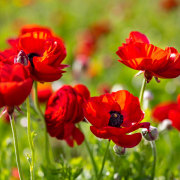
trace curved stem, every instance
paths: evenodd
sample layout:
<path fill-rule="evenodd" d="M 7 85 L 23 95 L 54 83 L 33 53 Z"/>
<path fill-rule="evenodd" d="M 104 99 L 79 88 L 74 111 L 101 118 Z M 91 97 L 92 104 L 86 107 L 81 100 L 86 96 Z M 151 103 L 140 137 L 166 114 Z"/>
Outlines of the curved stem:
<path fill-rule="evenodd" d="M 13 137 L 15 151 L 16 159 L 16 161 L 19 173 L 20 180 L 23 180 L 22 171 L 20 160 L 19 152 L 18 145 L 17 133 L 16 132 L 15 124 L 13 115 L 9 115 L 10 119 L 11 126 Z"/>
<path fill-rule="evenodd" d="M 86 138 L 84 138 L 85 145 L 90 157 L 93 167 L 96 178 L 97 178 L 98 172 L 97 166 L 93 156 L 93 154 L 88 143 Z M 78 127 L 82 132 L 82 130 L 79 122 Z"/>
<path fill-rule="evenodd" d="M 50 145 L 48 136 L 47 131 L 46 125 L 45 121 L 44 116 L 40 108 L 38 98 L 37 87 L 37 83 L 35 80 L 34 85 L 34 102 L 35 108 L 42 121 L 44 122 L 44 129 L 45 129 L 44 131 L 45 135 L 44 133 L 45 137 L 45 155 L 46 163 L 49 164 L 50 162 L 49 147 Z"/>
<path fill-rule="evenodd" d="M 153 180 L 155 175 L 156 161 L 157 158 L 156 147 L 155 141 L 150 141 L 150 142 L 152 149 L 153 159 L 154 157 L 153 161 L 152 168 L 151 180 Z"/>
<path fill-rule="evenodd" d="M 108 153 L 107 153 L 109 149 L 110 141 L 110 139 L 107 145 L 106 149 L 102 163 L 101 169 L 99 174 L 98 179 L 99 180 L 102 178 L 102 174 L 104 167 L 106 158 Z"/>
<path fill-rule="evenodd" d="M 140 105 L 142 106 L 143 98 L 144 93 L 146 86 L 147 82 L 145 78 L 144 77 L 142 84 L 140 93 L 139 98 Z"/>
<path fill-rule="evenodd" d="M 31 155 L 30 170 L 31 180 L 35 179 L 34 178 L 34 163 L 35 163 L 34 161 L 35 157 L 34 146 L 31 132 L 30 119 L 30 107 L 29 98 L 28 96 L 26 100 L 27 112 L 27 123 L 28 121 L 27 126 L 27 131 L 29 143 L 31 151 Z"/>

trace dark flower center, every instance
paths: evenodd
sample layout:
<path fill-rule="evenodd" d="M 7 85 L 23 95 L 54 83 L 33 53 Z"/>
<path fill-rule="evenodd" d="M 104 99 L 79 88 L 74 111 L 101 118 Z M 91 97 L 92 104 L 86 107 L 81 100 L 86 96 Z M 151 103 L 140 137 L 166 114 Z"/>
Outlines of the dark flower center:
<path fill-rule="evenodd" d="M 34 67 L 33 61 L 33 57 L 37 56 L 38 57 L 40 56 L 36 53 L 29 53 L 28 56 L 28 58 L 30 62 L 32 67 Z"/>
<path fill-rule="evenodd" d="M 123 115 L 116 111 L 111 111 L 109 112 L 111 116 L 109 120 L 109 124 L 107 125 L 114 127 L 120 127 L 123 122 Z"/>

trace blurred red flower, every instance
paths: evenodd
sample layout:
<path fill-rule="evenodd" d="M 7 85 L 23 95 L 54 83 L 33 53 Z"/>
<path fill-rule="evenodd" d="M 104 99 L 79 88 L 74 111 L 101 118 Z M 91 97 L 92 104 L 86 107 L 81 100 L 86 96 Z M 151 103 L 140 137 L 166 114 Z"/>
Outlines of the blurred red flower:
<path fill-rule="evenodd" d="M 80 84 L 73 87 L 66 85 L 64 86 L 54 93 L 52 95 L 49 99 L 46 109 L 45 114 L 45 118 L 47 129 L 49 133 L 52 137 L 56 137 L 58 139 L 65 140 L 68 144 L 68 145 L 72 147 L 74 146 L 74 142 L 75 140 L 79 146 L 83 141 L 84 140 L 84 136 L 82 132 L 74 125 L 78 123 L 84 119 L 82 104 L 85 100 L 89 99 L 90 94 L 87 88 L 83 85 Z"/>
<path fill-rule="evenodd" d="M 109 33 L 110 29 L 110 27 L 109 22 L 105 21 L 103 22 L 98 22 L 94 24 L 87 29 L 82 32 L 80 32 L 78 37 L 75 52 L 75 60 L 73 66 L 73 75 L 75 79 L 79 79 L 82 75 L 82 72 L 84 72 L 89 69 L 89 61 L 92 55 L 94 54 L 98 47 L 98 42 L 101 37 L 106 34 Z"/>
<path fill-rule="evenodd" d="M 57 80 L 61 77 L 63 72 L 65 71 L 61 70 L 68 65 L 62 65 L 61 63 L 64 59 L 66 56 L 66 50 L 63 42 L 60 38 L 55 36 L 51 31 L 50 29 L 39 26 L 33 25 L 30 26 L 26 26 L 21 29 L 21 33 L 17 39 L 9 39 L 8 41 L 12 48 L 5 51 L 1 53 L 1 56 L 9 56 L 13 63 L 14 59 L 14 55 L 15 56 L 21 51 L 23 51 L 27 56 L 31 73 L 32 76 L 34 80 L 42 82 L 49 82 Z"/>
<path fill-rule="evenodd" d="M 11 175 L 12 174 L 11 180 L 16 180 L 20 179 L 19 175 L 18 168 L 15 167 L 13 168 L 12 169 Z"/>
<path fill-rule="evenodd" d="M 110 29 L 110 27 L 109 22 L 105 21 L 103 22 L 98 22 L 94 24 L 83 32 L 80 35 L 78 39 L 76 50 L 76 56 L 81 57 L 87 57 L 87 60 L 96 50 L 98 41 L 102 35 L 109 33 Z"/>
<path fill-rule="evenodd" d="M 19 63 L 15 64 L 6 64 L 2 62 L 0 62 L 0 108 L 4 106 L 8 106 L 10 107 L 17 106 L 23 103 L 23 102 L 29 94 L 31 90 L 33 82 L 33 81 L 30 76 L 29 72 L 26 68 L 26 67 Z"/>
<path fill-rule="evenodd" d="M 161 103 L 154 107 L 153 112 L 152 110 L 152 115 L 154 119 L 161 122 L 166 119 L 168 119 L 172 122 L 172 126 L 179 130 L 180 130 L 180 96 L 179 94 L 177 102 L 165 102 Z"/>
<path fill-rule="evenodd" d="M 51 95 L 52 95 L 53 91 L 50 83 L 38 83 L 37 87 L 38 95 L 38 101 L 41 103 L 46 103 Z M 34 96 L 34 92 L 32 92 L 33 97 Z"/>
<path fill-rule="evenodd" d="M 177 50 L 171 47 L 168 47 L 164 50 L 149 43 L 149 41 L 147 37 L 143 34 L 139 32 L 134 31 L 130 33 L 129 37 L 124 44 L 120 47 L 116 53 L 121 59 L 118 61 L 124 64 L 133 69 L 138 70 L 144 71 L 145 78 L 146 78 L 148 83 L 152 78 L 153 76 L 161 78 L 174 78 L 180 75 L 180 58 L 179 54 Z"/>
<path fill-rule="evenodd" d="M 177 0 L 161 0 L 161 2 L 160 3 L 162 8 L 168 11 L 169 11 L 176 8 L 180 5 L 180 2 Z"/>
<path fill-rule="evenodd" d="M 149 128 L 150 123 L 140 123 L 144 117 L 144 113 L 140 109 L 139 99 L 128 92 L 128 91 L 123 90 L 115 92 L 110 94 L 108 93 L 98 97 L 91 97 L 88 101 L 84 103 L 83 108 L 85 117 L 92 125 L 90 128 L 93 134 L 98 137 L 111 140 L 119 146 L 130 148 L 136 146 L 140 142 L 142 137 L 141 133 L 127 134 L 140 128 Z"/>

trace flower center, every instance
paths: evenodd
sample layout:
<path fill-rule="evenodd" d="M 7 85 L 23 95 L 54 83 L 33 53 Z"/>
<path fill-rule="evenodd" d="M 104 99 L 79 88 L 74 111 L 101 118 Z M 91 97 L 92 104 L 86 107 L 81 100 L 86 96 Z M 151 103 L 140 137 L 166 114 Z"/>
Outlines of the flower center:
<path fill-rule="evenodd" d="M 109 120 L 109 124 L 107 125 L 114 127 L 120 127 L 123 122 L 123 115 L 116 111 L 111 111 L 109 112 L 111 116 Z"/>
<path fill-rule="evenodd" d="M 36 53 L 30 53 L 27 55 L 32 67 L 34 67 L 33 61 L 33 57 L 36 57 L 34 56 L 38 57 L 40 56 Z"/>

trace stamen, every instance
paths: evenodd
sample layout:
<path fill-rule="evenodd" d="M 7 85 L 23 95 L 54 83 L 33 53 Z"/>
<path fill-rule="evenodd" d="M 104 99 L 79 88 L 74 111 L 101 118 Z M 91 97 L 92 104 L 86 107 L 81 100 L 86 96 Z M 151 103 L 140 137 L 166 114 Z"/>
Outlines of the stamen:
<path fill-rule="evenodd" d="M 107 125 L 114 127 L 120 127 L 123 122 L 123 115 L 116 111 L 112 111 L 110 112 L 109 112 L 111 116 L 109 120 L 109 124 Z"/>

